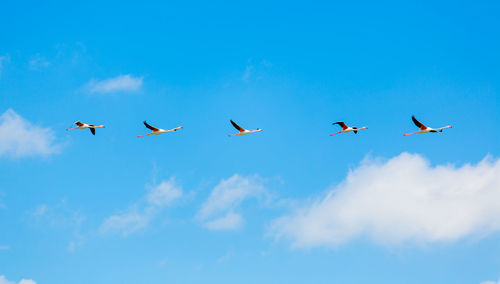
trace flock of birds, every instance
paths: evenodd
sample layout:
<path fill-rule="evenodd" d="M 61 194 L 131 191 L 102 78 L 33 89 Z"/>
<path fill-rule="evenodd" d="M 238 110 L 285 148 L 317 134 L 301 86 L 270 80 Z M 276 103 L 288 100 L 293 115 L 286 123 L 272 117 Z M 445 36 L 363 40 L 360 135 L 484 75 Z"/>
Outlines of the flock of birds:
<path fill-rule="evenodd" d="M 421 133 L 433 133 L 442 132 L 444 129 L 453 127 L 450 125 L 439 128 L 431 128 L 426 126 L 416 119 L 415 116 L 411 116 L 414 123 L 419 129 L 419 131 L 411 133 L 403 134 L 404 136 Z M 142 135 L 136 137 L 144 137 L 150 135 L 158 135 L 164 133 L 173 132 L 183 128 L 182 126 L 177 127 L 172 129 L 162 129 L 152 126 L 145 121 L 143 121 L 145 126 L 153 132 Z M 359 130 L 367 129 L 367 127 L 350 127 L 346 125 L 343 121 L 339 121 L 332 124 L 335 125 L 339 125 L 343 129 L 339 131 L 329 135 L 331 136 L 342 133 L 354 132 L 356 135 Z M 67 130 L 84 129 L 90 129 L 91 133 L 95 136 L 95 128 L 104 128 L 104 125 L 98 125 L 82 123 L 81 121 L 77 121 L 74 123 L 77 127 L 65 129 Z M 235 134 L 227 135 L 230 136 L 234 136 L 245 135 L 251 133 L 257 133 L 263 130 L 259 128 L 254 130 L 248 130 L 243 128 L 232 120 L 230 120 L 231 123 L 239 132 Z"/>

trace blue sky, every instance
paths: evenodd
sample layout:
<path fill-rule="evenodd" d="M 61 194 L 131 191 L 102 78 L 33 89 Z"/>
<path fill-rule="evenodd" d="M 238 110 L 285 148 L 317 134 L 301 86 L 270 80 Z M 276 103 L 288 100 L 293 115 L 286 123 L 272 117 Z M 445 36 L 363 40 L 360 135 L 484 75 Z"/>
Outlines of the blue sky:
<path fill-rule="evenodd" d="M 500 4 L 492 1 L 360 2 L 353 3 L 269 1 L 138 3 L 131 1 L 71 3 L 54 1 L 43 3 L 3 3 L 0 21 L 0 266 L 0 284 L 67 283 L 359 283 L 496 283 L 500 277 L 500 208 L 500 126 L 500 52 Z M 442 133 L 401 136 L 417 130 L 410 119 L 413 114 L 430 127 L 453 126 Z M 177 132 L 141 138 L 135 136 L 147 133 L 143 120 L 162 128 L 185 127 Z M 75 120 L 107 126 L 92 136 L 88 130 L 66 131 Z M 369 129 L 330 137 L 339 128 L 330 123 L 340 120 Z M 228 120 L 232 119 L 248 129 L 263 128 L 262 132 L 240 137 L 226 137 L 235 132 Z"/>

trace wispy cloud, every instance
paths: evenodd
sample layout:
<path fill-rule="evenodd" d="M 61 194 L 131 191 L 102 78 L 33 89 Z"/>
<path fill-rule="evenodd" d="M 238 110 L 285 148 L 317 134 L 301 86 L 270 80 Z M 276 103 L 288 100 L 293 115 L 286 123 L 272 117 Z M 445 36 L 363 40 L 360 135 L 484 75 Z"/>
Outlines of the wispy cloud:
<path fill-rule="evenodd" d="M 207 229 L 216 230 L 232 230 L 240 228 L 244 219 L 241 215 L 235 212 L 243 201 L 250 198 L 261 198 L 268 195 L 262 183 L 261 179 L 257 176 L 245 177 L 236 174 L 228 179 L 222 180 L 219 184 L 215 186 L 207 200 L 202 205 L 197 214 L 197 219 L 201 221 Z"/>
<path fill-rule="evenodd" d="M 0 56 L 0 77 L 1 77 L 4 65 L 9 62 L 10 62 L 10 57 L 7 53 L 7 55 Z"/>
<path fill-rule="evenodd" d="M 479 283 L 482 284 L 500 284 L 500 280 L 499 278 L 498 282 L 494 281 L 486 281 Z"/>
<path fill-rule="evenodd" d="M 242 76 L 242 80 L 245 82 L 248 82 L 252 74 L 254 67 L 253 65 L 247 65 L 244 72 Z"/>
<path fill-rule="evenodd" d="M 103 80 L 91 80 L 84 88 L 91 94 L 105 94 L 121 92 L 134 92 L 140 90 L 142 86 L 143 82 L 143 77 L 135 77 L 129 74 L 125 75 L 119 75 L 119 76 Z"/>
<path fill-rule="evenodd" d="M 246 83 L 250 82 L 252 80 L 257 79 L 257 80 L 262 78 L 264 74 L 265 70 L 270 69 L 268 68 L 274 67 L 272 63 L 264 59 L 259 63 L 254 64 L 252 59 L 248 59 L 248 61 L 244 71 L 241 77 L 242 81 Z"/>
<path fill-rule="evenodd" d="M 211 230 L 233 230 L 238 229 L 242 226 L 244 221 L 243 217 L 239 214 L 233 212 L 229 212 L 225 215 L 217 218 L 210 221 L 206 221 L 204 224 L 205 227 Z"/>
<path fill-rule="evenodd" d="M 28 63 L 29 67 L 29 69 L 34 70 L 40 70 L 40 69 L 48 67 L 50 64 L 50 62 L 44 57 L 38 53 L 32 57 L 29 61 Z"/>
<path fill-rule="evenodd" d="M 0 245 L 0 250 L 8 250 L 11 248 L 7 245 Z"/>
<path fill-rule="evenodd" d="M 47 156 L 61 152 L 60 151 L 60 145 L 55 144 L 55 137 L 51 129 L 34 125 L 20 116 L 13 109 L 9 109 L 0 116 L 0 156 L 20 157 L 31 156 Z"/>
<path fill-rule="evenodd" d="M 68 251 L 73 252 L 78 247 L 82 246 L 86 238 L 82 233 L 81 230 L 82 225 L 86 218 L 77 210 L 68 207 L 67 201 L 63 199 L 58 203 L 54 205 L 41 204 L 36 206 L 35 208 L 29 211 L 30 222 L 34 225 L 46 227 L 59 228 L 72 231 L 72 237 L 68 244 Z"/>
<path fill-rule="evenodd" d="M 500 173 L 500 161 L 487 158 L 475 165 L 466 165 L 459 167 L 448 165 L 431 166 L 427 160 L 416 154 L 403 153 L 398 156 L 384 162 L 367 159 L 357 168 L 351 171 L 343 182 L 329 190 L 325 196 L 309 202 L 289 215 L 279 218 L 272 223 L 270 233 L 276 237 L 284 237 L 290 239 L 295 247 L 335 246 L 361 236 L 367 236 L 377 242 L 385 244 L 395 244 L 408 241 L 419 242 L 433 242 L 455 240 L 468 236 L 481 236 L 500 231 Z"/>
<path fill-rule="evenodd" d="M 120 233 L 125 236 L 140 230 L 148 226 L 149 224 L 165 207 L 170 206 L 183 195 L 181 187 L 176 186 L 174 180 L 170 179 L 169 181 L 163 181 L 156 186 L 152 187 L 149 191 L 143 198 L 133 205 L 127 210 L 111 216 L 105 219 L 99 230 L 99 232 L 103 234 L 110 233 Z"/>
<path fill-rule="evenodd" d="M 4 275 L 0 275 L 0 284 L 36 284 L 36 282 L 34 280 L 30 279 L 22 279 L 18 282 L 11 281 L 7 280 L 5 276 Z"/>
<path fill-rule="evenodd" d="M 231 250 L 228 251 L 223 255 L 217 259 L 217 264 L 221 264 L 228 261 L 233 255 L 235 253 Z"/>

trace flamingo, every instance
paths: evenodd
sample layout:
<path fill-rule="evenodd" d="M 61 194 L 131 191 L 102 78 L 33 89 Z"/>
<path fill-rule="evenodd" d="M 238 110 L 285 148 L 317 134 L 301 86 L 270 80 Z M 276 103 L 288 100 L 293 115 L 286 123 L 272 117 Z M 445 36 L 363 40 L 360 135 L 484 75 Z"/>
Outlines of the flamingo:
<path fill-rule="evenodd" d="M 245 135 L 251 133 L 260 132 L 263 130 L 259 128 L 255 130 L 247 130 L 243 128 L 234 122 L 235 121 L 230 120 L 231 124 L 239 131 L 239 133 L 232 135 L 227 135 L 230 136 Z"/>
<path fill-rule="evenodd" d="M 136 136 L 139 137 L 144 137 L 152 134 L 157 135 L 164 133 L 173 132 L 183 128 L 182 126 L 177 127 L 169 130 L 161 129 L 154 127 L 150 125 L 145 121 L 144 120 L 144 125 L 151 130 L 152 130 L 152 132 L 144 135 Z"/>
<path fill-rule="evenodd" d="M 405 136 L 420 133 L 427 133 L 432 132 L 434 133 L 439 132 L 443 132 L 443 129 L 450 128 L 452 128 L 452 126 L 450 125 L 443 127 L 434 129 L 426 126 L 424 125 L 415 118 L 415 116 L 412 116 L 412 119 L 414 123 L 420 130 L 416 132 L 413 133 L 403 134 Z"/>
<path fill-rule="evenodd" d="M 73 124 L 76 124 L 77 126 L 73 128 L 70 128 L 66 129 L 67 131 L 71 130 L 80 129 L 90 129 L 91 132 L 94 136 L 95 134 L 95 128 L 104 128 L 104 125 L 98 125 L 82 123 L 81 121 L 77 121 Z"/>
<path fill-rule="evenodd" d="M 367 129 L 367 127 L 360 127 L 362 128 L 354 127 L 349 127 L 342 121 L 337 122 L 333 123 L 333 125 L 337 124 L 342 127 L 342 130 L 335 133 L 329 135 L 332 136 L 341 133 L 346 133 L 352 131 L 353 131 L 356 135 L 358 131 L 362 129 Z"/>

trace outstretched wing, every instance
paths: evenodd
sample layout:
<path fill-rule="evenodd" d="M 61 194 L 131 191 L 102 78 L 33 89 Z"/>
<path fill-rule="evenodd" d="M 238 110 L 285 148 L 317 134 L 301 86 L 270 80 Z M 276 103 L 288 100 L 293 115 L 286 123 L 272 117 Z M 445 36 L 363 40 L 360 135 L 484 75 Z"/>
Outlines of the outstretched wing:
<path fill-rule="evenodd" d="M 73 124 L 76 124 L 78 126 L 83 126 L 83 123 L 79 121 L 77 121 Z"/>
<path fill-rule="evenodd" d="M 95 135 L 95 128 L 89 128 L 92 134 Z"/>
<path fill-rule="evenodd" d="M 337 124 L 343 128 L 341 129 L 345 129 L 348 128 L 343 121 L 341 121 L 333 123 L 333 125 Z"/>
<path fill-rule="evenodd" d="M 145 121 L 143 122 L 145 126 L 149 129 L 153 131 L 158 131 L 159 129 L 150 125 Z"/>
<path fill-rule="evenodd" d="M 244 130 L 243 128 L 234 122 L 235 121 L 230 120 L 231 123 L 238 131 L 243 132 Z"/>
<path fill-rule="evenodd" d="M 427 127 L 420 122 L 414 117 L 416 116 L 412 116 L 412 119 L 414 123 L 418 128 L 422 129 L 426 129 Z"/>

